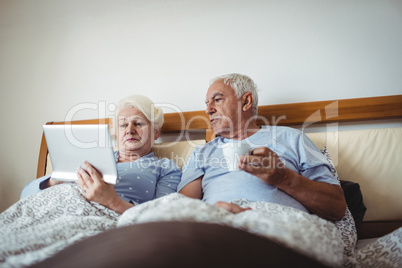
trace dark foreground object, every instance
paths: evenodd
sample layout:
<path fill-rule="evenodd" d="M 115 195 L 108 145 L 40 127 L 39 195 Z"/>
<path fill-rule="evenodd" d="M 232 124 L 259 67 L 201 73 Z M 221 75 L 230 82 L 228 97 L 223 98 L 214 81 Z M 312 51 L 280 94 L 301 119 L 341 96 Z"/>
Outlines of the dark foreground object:
<path fill-rule="evenodd" d="M 32 267 L 64 267 L 68 268 L 89 267 L 120 267 L 241 267 L 326 267 L 316 261 L 265 238 L 257 236 L 241 230 L 214 224 L 187 222 L 157 222 L 133 225 L 105 232 L 77 243 L 69 247 L 50 258 Z"/>

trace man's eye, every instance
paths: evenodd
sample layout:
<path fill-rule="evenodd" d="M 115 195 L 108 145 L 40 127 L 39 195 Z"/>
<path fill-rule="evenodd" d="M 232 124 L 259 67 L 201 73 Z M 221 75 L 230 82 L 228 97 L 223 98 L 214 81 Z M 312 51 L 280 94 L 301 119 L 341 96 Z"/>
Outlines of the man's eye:
<path fill-rule="evenodd" d="M 137 126 L 143 126 L 146 124 L 144 123 L 138 122 L 133 125 Z"/>
<path fill-rule="evenodd" d="M 124 128 L 127 127 L 127 124 L 122 124 L 121 123 L 120 128 Z"/>
<path fill-rule="evenodd" d="M 219 102 L 222 101 L 222 98 L 217 98 L 216 97 L 215 102 Z"/>

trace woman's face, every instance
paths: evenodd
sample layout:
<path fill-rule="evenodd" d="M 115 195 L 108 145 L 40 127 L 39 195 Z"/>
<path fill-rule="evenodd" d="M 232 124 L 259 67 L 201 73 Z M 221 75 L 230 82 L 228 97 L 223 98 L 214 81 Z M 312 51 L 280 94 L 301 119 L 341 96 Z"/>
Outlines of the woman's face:
<path fill-rule="evenodd" d="M 140 156 L 144 156 L 150 152 L 155 140 L 159 137 L 159 131 L 155 130 L 152 125 L 150 121 L 145 117 L 143 113 L 136 109 L 132 107 L 121 110 L 117 119 L 118 129 L 118 143 L 119 151 L 126 154 L 131 153 L 135 153 Z"/>

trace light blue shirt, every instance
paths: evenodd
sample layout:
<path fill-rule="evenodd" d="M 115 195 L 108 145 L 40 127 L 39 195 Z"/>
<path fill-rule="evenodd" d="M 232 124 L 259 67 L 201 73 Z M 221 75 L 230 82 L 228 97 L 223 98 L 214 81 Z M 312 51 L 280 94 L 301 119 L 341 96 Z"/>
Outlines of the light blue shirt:
<path fill-rule="evenodd" d="M 227 160 L 223 155 L 222 147 L 229 143 L 241 142 L 221 137 L 218 137 L 208 143 L 197 147 L 193 152 L 183 169 L 183 174 L 177 190 L 179 191 L 189 183 L 203 175 L 202 184 L 203 200 L 211 204 L 221 201 L 228 202 L 235 199 L 243 198 L 253 201 L 263 201 L 276 203 L 296 208 L 307 212 L 308 211 L 301 203 L 277 188 L 267 184 L 257 177 L 244 171 L 229 171 Z M 322 154 L 309 138 L 300 131 L 289 127 L 263 126 L 257 133 L 241 141 L 243 143 L 248 143 L 252 149 L 263 146 L 268 147 L 277 154 L 286 167 L 307 178 L 316 181 L 339 185 L 338 180 L 332 175 L 330 166 Z"/>
<path fill-rule="evenodd" d="M 118 177 L 114 188 L 121 199 L 135 204 L 139 204 L 171 193 L 175 193 L 181 177 L 181 171 L 174 161 L 166 158 L 158 159 L 152 152 L 144 156 L 133 162 L 117 162 Z M 34 194 L 43 189 L 44 182 L 50 178 L 50 174 L 33 181 L 26 185 L 21 194 L 21 199 L 29 195 Z M 118 152 L 115 152 L 116 163 L 118 159 Z"/>

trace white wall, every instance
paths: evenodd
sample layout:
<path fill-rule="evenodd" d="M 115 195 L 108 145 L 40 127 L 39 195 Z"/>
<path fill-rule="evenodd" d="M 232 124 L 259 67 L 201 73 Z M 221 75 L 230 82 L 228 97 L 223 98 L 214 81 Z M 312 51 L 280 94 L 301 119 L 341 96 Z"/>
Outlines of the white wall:
<path fill-rule="evenodd" d="M 260 87 L 260 104 L 270 104 L 400 94 L 402 90 L 402 1 L 298 0 L 245 1 L 215 0 L 186 1 L 182 0 L 157 1 L 112 0 L 34 0 L 30 1 L 0 0 L 0 102 L 1 116 L 0 195 L 0 212 L 18 200 L 23 185 L 36 177 L 36 168 L 43 123 L 64 120 L 71 109 L 82 103 L 101 103 L 110 104 L 127 95 L 137 93 L 147 95 L 157 103 L 177 104 L 183 111 L 204 109 L 204 99 L 209 80 L 216 75 L 238 72 L 251 76 Z M 96 118 L 98 111 L 88 109 L 76 113 L 73 119 Z"/>

